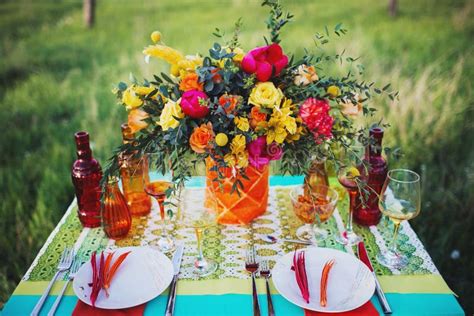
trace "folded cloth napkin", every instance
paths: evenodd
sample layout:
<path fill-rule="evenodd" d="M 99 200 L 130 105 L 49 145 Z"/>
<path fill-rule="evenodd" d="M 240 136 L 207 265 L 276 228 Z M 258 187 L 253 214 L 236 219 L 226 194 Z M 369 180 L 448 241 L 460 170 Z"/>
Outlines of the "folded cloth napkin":
<path fill-rule="evenodd" d="M 124 315 L 131 316 L 143 316 L 146 304 L 142 304 L 134 307 L 122 309 L 112 310 L 114 309 L 105 309 L 95 308 L 87 304 L 86 304 L 79 300 L 72 314 L 74 316 L 126 316 Z"/>
<path fill-rule="evenodd" d="M 318 312 L 307 310 L 305 310 L 305 316 L 321 316 L 326 315 L 337 316 L 341 315 L 346 316 L 358 316 L 356 315 L 365 316 L 379 316 L 379 313 L 371 302 L 372 301 L 369 301 L 360 307 L 351 311 L 339 313 L 328 313 Z"/>

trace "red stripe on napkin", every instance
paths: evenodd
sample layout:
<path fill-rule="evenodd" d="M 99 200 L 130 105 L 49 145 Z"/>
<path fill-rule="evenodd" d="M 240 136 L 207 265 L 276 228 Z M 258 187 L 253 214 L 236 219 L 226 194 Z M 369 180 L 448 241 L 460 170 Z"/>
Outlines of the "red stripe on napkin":
<path fill-rule="evenodd" d="M 339 313 L 326 313 L 307 310 L 303 310 L 305 311 L 305 316 L 317 316 L 328 315 L 332 315 L 357 316 L 357 315 L 362 316 L 379 316 L 379 313 L 371 302 L 372 301 L 369 301 L 357 309 L 351 311 Z"/>
<path fill-rule="evenodd" d="M 86 304 L 79 300 L 72 314 L 74 316 L 121 316 L 143 316 L 146 304 L 144 304 L 129 308 L 113 310 L 96 308 Z"/>

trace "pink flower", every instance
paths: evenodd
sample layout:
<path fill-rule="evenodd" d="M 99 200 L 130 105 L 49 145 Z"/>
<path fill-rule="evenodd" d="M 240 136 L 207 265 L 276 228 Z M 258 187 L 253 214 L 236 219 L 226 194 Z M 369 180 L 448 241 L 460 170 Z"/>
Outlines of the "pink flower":
<path fill-rule="evenodd" d="M 200 104 L 207 101 L 208 97 L 204 92 L 196 90 L 190 90 L 185 92 L 184 92 L 181 98 L 180 105 L 182 109 L 183 113 L 192 118 L 196 118 L 196 119 L 205 117 L 209 111 L 209 107 Z"/>
<path fill-rule="evenodd" d="M 267 81 L 272 77 L 272 73 L 277 77 L 283 69 L 288 63 L 288 57 L 284 55 L 281 46 L 275 43 L 271 44 L 271 45 L 255 48 L 246 54 L 242 61 L 242 69 L 247 73 L 255 73 L 258 81 L 263 82 Z"/>
<path fill-rule="evenodd" d="M 273 142 L 267 146 L 266 151 L 267 154 L 271 161 L 272 160 L 279 160 L 282 156 L 283 152 L 282 147 L 278 144 L 279 143 Z"/>
<path fill-rule="evenodd" d="M 259 169 L 269 164 L 270 160 L 266 155 L 266 136 L 259 136 L 259 137 L 248 144 L 247 149 L 247 150 L 249 154 L 249 161 L 252 166 Z"/>
<path fill-rule="evenodd" d="M 327 138 L 332 138 L 332 128 L 334 120 L 329 114 L 330 107 L 327 100 L 321 100 L 313 98 L 309 98 L 304 101 L 300 108 L 300 112 L 299 114 L 301 118 L 305 124 L 313 134 L 316 141 L 319 142 Z"/>
<path fill-rule="evenodd" d="M 247 149 L 249 156 L 249 160 L 250 164 L 256 168 L 261 168 L 269 164 L 271 160 L 276 160 L 280 159 L 283 153 L 281 146 L 274 142 L 267 146 L 266 141 L 266 136 L 260 136 L 253 141 L 248 144 Z"/>

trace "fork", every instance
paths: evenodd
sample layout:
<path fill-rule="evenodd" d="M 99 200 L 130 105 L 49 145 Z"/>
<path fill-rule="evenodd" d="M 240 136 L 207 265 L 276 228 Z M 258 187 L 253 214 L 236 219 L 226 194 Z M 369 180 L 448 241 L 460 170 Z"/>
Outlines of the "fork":
<path fill-rule="evenodd" d="M 73 281 L 75 276 L 77 272 L 81 266 L 81 261 L 76 257 L 69 271 L 69 275 L 67 280 L 62 289 L 59 295 L 56 299 L 51 309 L 48 314 L 48 316 L 53 316 L 55 313 L 68 286 L 69 282 Z"/>
<path fill-rule="evenodd" d="M 260 275 L 264 277 L 266 282 L 267 303 L 268 305 L 268 315 L 270 316 L 274 316 L 275 314 L 273 306 L 272 298 L 271 296 L 269 284 L 269 279 L 271 276 L 271 272 L 267 260 L 265 260 L 261 262 L 260 271 Z"/>
<path fill-rule="evenodd" d="M 252 246 L 251 248 L 247 250 L 246 256 L 245 267 L 246 270 L 251 273 L 252 279 L 252 284 L 253 306 L 253 312 L 254 316 L 260 316 L 260 309 L 258 299 L 256 286 L 255 275 L 258 270 L 259 266 L 259 264 L 256 259 L 255 250 L 256 249 Z"/>
<path fill-rule="evenodd" d="M 43 307 L 44 303 L 47 298 L 52 287 L 58 277 L 60 273 L 67 271 L 71 266 L 74 255 L 74 250 L 69 247 L 64 249 L 57 267 L 57 271 L 52 279 L 49 284 L 47 288 L 36 305 L 31 313 L 31 316 L 37 316 Z"/>

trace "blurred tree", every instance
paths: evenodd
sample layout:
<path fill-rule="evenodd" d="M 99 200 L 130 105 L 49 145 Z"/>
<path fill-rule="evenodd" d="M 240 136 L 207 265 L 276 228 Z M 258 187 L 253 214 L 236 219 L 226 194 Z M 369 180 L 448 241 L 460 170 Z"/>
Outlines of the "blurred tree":
<path fill-rule="evenodd" d="M 84 0 L 83 2 L 83 6 L 84 20 L 87 27 L 90 28 L 93 26 L 95 18 L 95 14 L 96 0 Z"/>
<path fill-rule="evenodd" d="M 388 9 L 390 16 L 395 17 L 397 14 L 398 9 L 398 5 L 397 0 L 389 0 L 389 4 Z"/>

